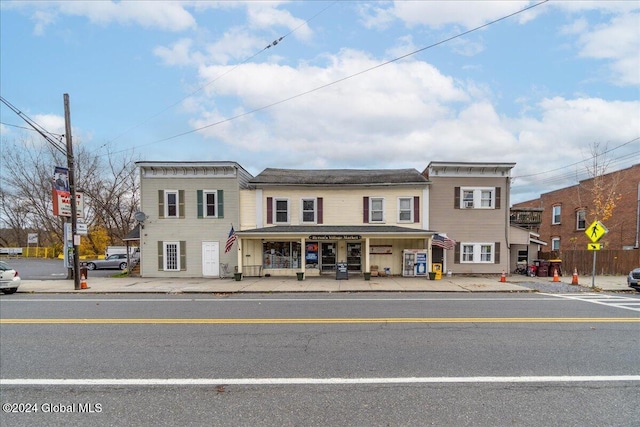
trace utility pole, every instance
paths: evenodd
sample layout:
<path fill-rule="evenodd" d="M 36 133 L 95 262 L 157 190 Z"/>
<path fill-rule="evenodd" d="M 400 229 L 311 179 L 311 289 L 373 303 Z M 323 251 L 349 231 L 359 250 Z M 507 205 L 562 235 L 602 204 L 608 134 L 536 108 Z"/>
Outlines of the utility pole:
<path fill-rule="evenodd" d="M 70 200 L 71 208 L 71 215 L 73 254 L 73 267 L 74 289 L 79 290 L 81 289 L 79 273 L 79 246 L 77 240 L 77 204 L 75 178 L 75 160 L 73 156 L 73 151 L 71 131 L 69 100 L 69 95 L 64 93 L 65 132 L 66 144 L 66 154 L 69 173 Z"/>

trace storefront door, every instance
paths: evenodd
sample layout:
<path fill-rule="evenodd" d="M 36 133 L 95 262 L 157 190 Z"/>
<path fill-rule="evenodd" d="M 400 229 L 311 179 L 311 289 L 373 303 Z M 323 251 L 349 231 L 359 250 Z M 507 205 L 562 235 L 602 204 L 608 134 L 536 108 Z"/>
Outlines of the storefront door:
<path fill-rule="evenodd" d="M 336 264 L 337 246 L 335 242 L 322 242 L 321 245 L 321 272 L 334 272 L 336 268 Z"/>

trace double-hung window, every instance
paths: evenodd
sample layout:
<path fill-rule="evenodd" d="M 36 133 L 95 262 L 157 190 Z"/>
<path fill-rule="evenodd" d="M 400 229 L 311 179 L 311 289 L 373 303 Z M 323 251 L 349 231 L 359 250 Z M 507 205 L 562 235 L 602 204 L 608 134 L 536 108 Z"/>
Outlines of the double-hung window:
<path fill-rule="evenodd" d="M 289 200 L 281 198 L 274 198 L 273 203 L 274 203 L 275 223 L 284 224 L 289 223 Z"/>
<path fill-rule="evenodd" d="M 498 201 L 499 195 L 499 188 L 493 187 L 456 187 L 456 208 L 463 209 L 498 209 L 499 205 Z"/>
<path fill-rule="evenodd" d="M 370 197 L 370 222 L 384 222 L 385 219 L 384 214 L 384 198 L 376 197 Z"/>
<path fill-rule="evenodd" d="M 301 202 L 301 217 L 303 223 L 317 223 L 317 210 L 316 208 L 317 204 L 315 198 L 304 198 Z"/>
<path fill-rule="evenodd" d="M 173 218 L 178 217 L 178 205 L 179 201 L 178 196 L 178 191 L 167 190 L 164 192 L 165 204 L 165 217 L 169 218 L 169 217 Z"/>
<path fill-rule="evenodd" d="M 413 197 L 399 197 L 398 200 L 398 222 L 413 222 Z"/>
<path fill-rule="evenodd" d="M 460 263 L 497 263 L 496 257 L 497 247 L 498 243 L 461 243 L 460 248 L 461 248 L 460 259 Z"/>
<path fill-rule="evenodd" d="M 184 218 L 184 190 L 158 190 L 158 205 L 159 209 L 158 214 L 158 218 Z"/>
<path fill-rule="evenodd" d="M 552 207 L 552 223 L 553 225 L 562 223 L 561 222 L 561 207 L 560 205 L 556 205 Z"/>
<path fill-rule="evenodd" d="M 576 230 L 585 230 L 586 228 L 586 214 L 585 210 L 578 210 L 576 213 Z"/>
<path fill-rule="evenodd" d="M 206 217 L 213 218 L 217 217 L 217 191 L 211 191 L 203 190 L 203 200 L 204 216 Z"/>

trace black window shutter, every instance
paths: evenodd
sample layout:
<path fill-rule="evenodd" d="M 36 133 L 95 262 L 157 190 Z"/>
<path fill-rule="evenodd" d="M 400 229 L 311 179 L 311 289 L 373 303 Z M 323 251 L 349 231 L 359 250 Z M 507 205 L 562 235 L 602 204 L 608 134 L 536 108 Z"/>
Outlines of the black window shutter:
<path fill-rule="evenodd" d="M 496 187 L 495 192 L 495 209 L 500 209 L 501 205 L 501 189 L 500 187 Z"/>
<path fill-rule="evenodd" d="M 459 264 L 460 262 L 460 254 L 461 246 L 459 242 L 456 242 L 454 253 L 454 264 Z"/>
<path fill-rule="evenodd" d="M 317 224 L 323 224 L 323 199 L 322 197 L 318 197 L 317 200 Z"/>
<path fill-rule="evenodd" d="M 500 262 L 500 242 L 495 242 L 495 253 L 494 262 L 495 264 L 499 264 Z"/>
<path fill-rule="evenodd" d="M 417 196 L 415 196 L 414 199 L 414 207 L 413 205 L 414 211 L 414 223 L 419 223 L 420 221 L 420 198 Z"/>
<path fill-rule="evenodd" d="M 267 197 L 266 201 L 267 205 L 266 207 L 267 209 L 267 224 L 273 224 L 273 201 L 272 197 Z"/>
<path fill-rule="evenodd" d="M 460 209 L 460 187 L 455 187 L 454 192 L 454 209 Z"/>
<path fill-rule="evenodd" d="M 368 223 L 369 221 L 369 197 L 365 196 L 363 198 L 363 223 Z"/>

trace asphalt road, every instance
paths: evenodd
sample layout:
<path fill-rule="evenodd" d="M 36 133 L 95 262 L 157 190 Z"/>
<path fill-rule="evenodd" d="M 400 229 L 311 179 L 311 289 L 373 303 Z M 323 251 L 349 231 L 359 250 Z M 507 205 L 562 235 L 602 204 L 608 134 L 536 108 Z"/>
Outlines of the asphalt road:
<path fill-rule="evenodd" d="M 209 295 L 23 295 L 0 299 L 0 371 L 3 411 L 0 415 L 0 425 L 119 425 L 362 426 L 468 426 L 529 426 L 640 425 L 640 297 L 626 294 L 613 302 L 595 302 L 581 296 L 526 294 L 368 294 L 266 295 L 213 297 Z"/>

